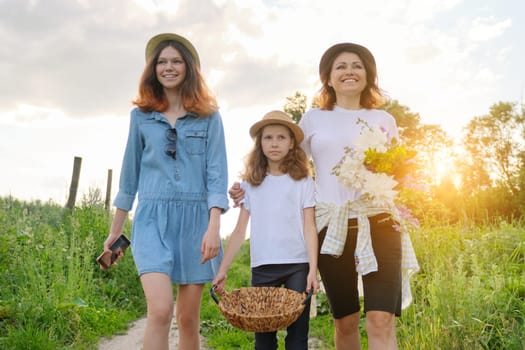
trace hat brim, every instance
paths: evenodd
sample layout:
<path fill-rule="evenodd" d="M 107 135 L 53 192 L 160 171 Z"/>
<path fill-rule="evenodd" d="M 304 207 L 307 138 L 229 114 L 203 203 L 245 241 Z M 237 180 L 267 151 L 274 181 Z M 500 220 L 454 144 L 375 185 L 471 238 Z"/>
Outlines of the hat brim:
<path fill-rule="evenodd" d="M 179 42 L 182 45 L 189 51 L 193 58 L 197 66 L 200 67 L 200 60 L 196 49 L 190 41 L 183 37 L 177 34 L 171 33 L 163 33 L 155 36 L 150 39 L 146 45 L 145 54 L 146 62 L 150 59 L 158 45 L 162 42 L 167 40 L 171 40 Z"/>
<path fill-rule="evenodd" d="M 264 119 L 252 125 L 249 131 L 252 138 L 255 138 L 258 132 L 263 128 L 269 125 L 282 125 L 287 127 L 292 131 L 295 140 L 298 146 L 302 142 L 304 138 L 304 134 L 301 128 L 295 123 L 284 120 L 276 119 Z"/>

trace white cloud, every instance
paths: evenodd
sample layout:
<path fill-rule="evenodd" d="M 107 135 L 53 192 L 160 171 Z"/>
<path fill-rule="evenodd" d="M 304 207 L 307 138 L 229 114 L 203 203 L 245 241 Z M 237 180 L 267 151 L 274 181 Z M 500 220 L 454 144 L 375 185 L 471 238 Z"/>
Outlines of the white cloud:
<path fill-rule="evenodd" d="M 441 50 L 436 46 L 432 44 L 420 44 L 422 45 L 407 47 L 406 49 L 406 53 L 408 61 L 415 64 L 419 64 L 434 60 L 438 56 L 441 54 Z"/>
<path fill-rule="evenodd" d="M 161 13 L 161 12 L 169 14 L 175 14 L 178 9 L 180 1 L 174 0 L 133 0 L 137 5 L 143 8 L 150 13 L 153 14 Z"/>
<path fill-rule="evenodd" d="M 64 114 L 62 111 L 55 109 L 38 106 L 24 104 L 20 104 L 14 110 L 8 111 L 0 111 L 0 124 L 18 124 L 16 123 L 25 124 L 37 121 L 51 121 L 59 119 L 64 119 Z"/>
<path fill-rule="evenodd" d="M 505 30 L 509 28 L 512 24 L 512 19 L 498 20 L 492 16 L 487 18 L 476 18 L 472 21 L 470 31 L 469 29 L 468 36 L 470 40 L 477 41 L 487 41 L 498 37 L 503 34 Z"/>
<path fill-rule="evenodd" d="M 436 17 L 439 13 L 451 10 L 463 2 L 463 0 L 437 0 L 415 1 L 407 0 L 403 2 L 398 2 L 396 1 L 391 3 L 399 3 L 404 4 L 397 9 L 405 13 L 405 18 L 417 23 L 426 22 Z"/>

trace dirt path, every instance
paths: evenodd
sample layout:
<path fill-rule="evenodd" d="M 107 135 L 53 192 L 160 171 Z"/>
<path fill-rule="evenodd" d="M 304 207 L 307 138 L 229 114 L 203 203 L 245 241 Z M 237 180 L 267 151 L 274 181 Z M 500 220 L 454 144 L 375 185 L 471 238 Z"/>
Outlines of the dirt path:
<path fill-rule="evenodd" d="M 132 323 L 126 334 L 120 335 L 116 335 L 109 339 L 102 339 L 99 343 L 98 350 L 138 350 L 142 349 L 142 344 L 146 323 L 146 318 L 142 318 Z M 178 334 L 174 314 L 169 337 L 169 350 L 178 350 Z M 323 348 L 323 344 L 319 339 L 313 338 L 309 338 L 309 348 L 314 350 Z M 208 350 L 205 346 L 205 338 L 201 336 L 201 350 Z M 311 313 L 311 317 L 315 317 L 315 311 Z"/>
<path fill-rule="evenodd" d="M 146 318 L 142 318 L 134 322 L 128 330 L 126 334 L 121 335 L 117 335 L 109 339 L 102 339 L 99 343 L 98 350 L 139 350 L 142 348 L 142 344 L 146 323 Z M 174 315 L 170 331 L 169 342 L 169 350 L 178 350 L 178 334 Z M 205 341 L 206 340 L 201 336 L 201 349 L 206 350 L 207 348 L 203 346 Z"/>

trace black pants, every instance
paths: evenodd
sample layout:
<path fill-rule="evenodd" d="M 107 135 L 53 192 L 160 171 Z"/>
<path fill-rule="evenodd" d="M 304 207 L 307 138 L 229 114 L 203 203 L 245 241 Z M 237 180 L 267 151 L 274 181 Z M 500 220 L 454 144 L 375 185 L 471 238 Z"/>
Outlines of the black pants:
<path fill-rule="evenodd" d="M 369 218 L 373 250 L 378 264 L 378 271 L 363 276 L 364 299 L 364 311 L 383 311 L 395 314 L 397 316 L 401 316 L 401 259 L 402 253 L 401 234 L 392 227 L 395 222 L 386 214 L 380 214 Z M 337 258 L 327 254 L 320 254 L 318 264 L 320 273 L 334 318 L 338 319 L 353 313 L 360 311 L 360 302 L 358 290 L 358 285 L 354 254 L 357 238 L 357 219 L 349 219 L 348 231 L 343 254 Z M 319 234 L 319 249 L 322 246 L 326 232 L 326 227 Z"/>
<path fill-rule="evenodd" d="M 298 264 L 276 264 L 259 266 L 252 269 L 252 286 L 265 286 L 284 287 L 301 293 L 305 292 L 307 277 L 309 270 L 309 265 L 306 263 Z M 308 342 L 310 302 L 308 302 L 299 318 L 287 328 L 287 334 L 285 338 L 285 346 L 286 350 L 308 350 Z M 267 333 L 255 333 L 255 350 L 273 350 L 278 349 L 277 332 L 269 332 Z"/>

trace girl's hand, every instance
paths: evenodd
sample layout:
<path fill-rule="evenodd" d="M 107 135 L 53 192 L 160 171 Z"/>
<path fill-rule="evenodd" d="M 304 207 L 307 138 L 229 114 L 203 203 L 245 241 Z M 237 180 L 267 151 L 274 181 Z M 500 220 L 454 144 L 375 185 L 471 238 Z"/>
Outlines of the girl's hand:
<path fill-rule="evenodd" d="M 201 246 L 201 256 L 202 254 L 201 264 L 202 264 L 209 260 L 218 256 L 220 247 L 220 235 L 218 230 L 208 228 L 203 238 Z"/>
<path fill-rule="evenodd" d="M 306 290 L 308 293 L 312 288 L 314 294 L 318 292 L 319 288 L 319 282 L 317 279 L 317 274 L 315 270 L 314 272 L 310 272 L 307 277 L 307 281 Z"/>
<path fill-rule="evenodd" d="M 225 291 L 224 287 L 227 279 L 226 273 L 220 272 L 218 272 L 214 279 L 213 278 L 212 284 L 214 287 L 215 292 L 220 295 L 222 295 Z"/>
<path fill-rule="evenodd" d="M 110 233 L 106 239 L 103 244 L 103 253 L 110 257 L 115 253 L 110 250 L 110 246 L 120 237 L 121 233 L 117 232 L 118 233 Z M 124 255 L 123 251 L 120 248 L 116 253 L 116 258 L 111 264 L 111 266 L 116 264 L 116 261 L 121 259 Z M 104 266 L 100 265 L 101 270 L 102 269 L 106 269 Z"/>
<path fill-rule="evenodd" d="M 230 196 L 230 197 L 234 202 L 233 208 L 239 207 L 240 203 L 244 198 L 245 194 L 244 190 L 241 187 L 239 182 L 234 182 L 234 183 L 228 192 Z"/>
<path fill-rule="evenodd" d="M 110 247 L 122 234 L 123 226 L 128 216 L 128 212 L 122 209 L 117 208 L 114 215 L 109 234 L 103 245 L 104 245 L 104 254 L 112 254 Z M 119 252 L 115 261 L 123 257 L 123 252 Z"/>
<path fill-rule="evenodd" d="M 103 247 L 104 247 L 104 251 L 109 252 L 111 252 L 110 247 L 118 238 L 122 234 L 119 232 L 115 233 L 110 233 L 104 242 Z"/>

